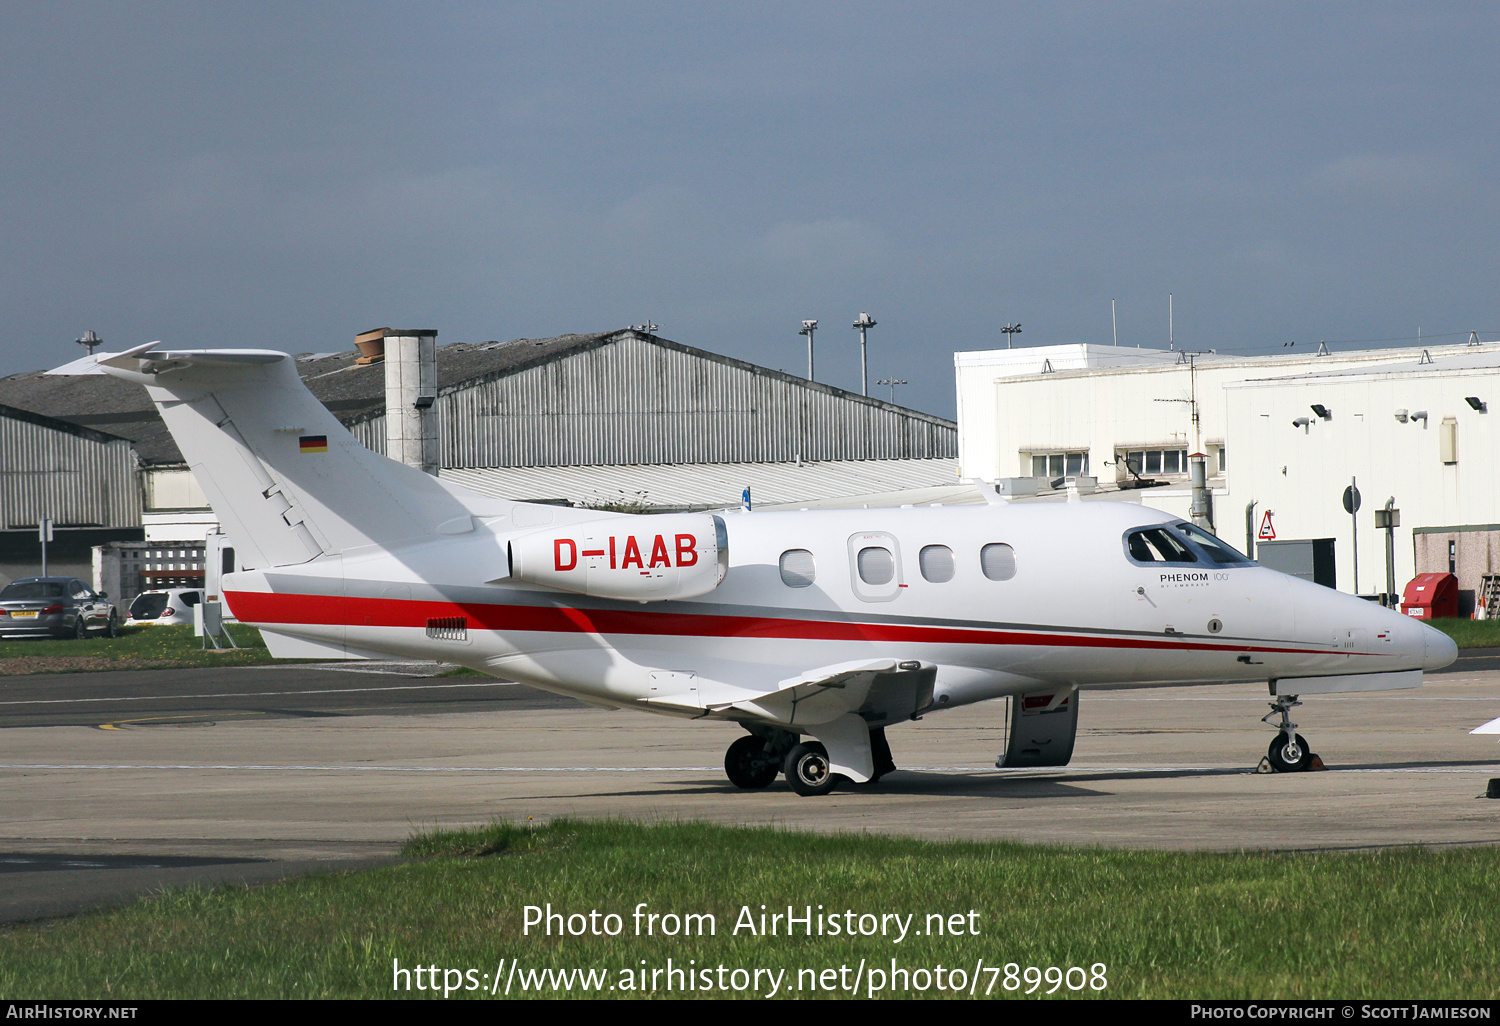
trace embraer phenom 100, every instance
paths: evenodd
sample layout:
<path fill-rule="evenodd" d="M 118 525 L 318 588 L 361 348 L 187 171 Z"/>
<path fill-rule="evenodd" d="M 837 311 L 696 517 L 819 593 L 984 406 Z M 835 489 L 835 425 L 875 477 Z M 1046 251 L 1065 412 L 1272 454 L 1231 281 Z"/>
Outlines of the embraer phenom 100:
<path fill-rule="evenodd" d="M 781 512 L 630 515 L 486 498 L 365 449 L 308 391 L 287 354 L 252 350 L 153 352 L 153 343 L 120 354 L 96 354 L 52 373 L 106 373 L 145 385 L 238 552 L 241 570 L 223 578 L 224 599 L 239 620 L 259 627 L 276 656 L 405 656 L 451 662 L 589 702 L 682 717 L 736 721 L 747 730 L 726 752 L 726 772 L 740 788 L 766 787 L 781 772 L 799 795 L 826 794 L 841 781 L 868 782 L 895 768 L 884 732 L 892 724 L 994 698 L 1013 699 L 1002 766 L 1060 766 L 1072 758 L 1081 687 L 1117 682 L 1269 681 L 1276 732 L 1267 757 L 1278 771 L 1305 769 L 1312 755 L 1287 715 L 1303 694 L 1412 687 L 1457 656 L 1453 641 L 1417 620 L 1259 566 L 1205 531 L 1149 507 L 1103 502 Z"/>

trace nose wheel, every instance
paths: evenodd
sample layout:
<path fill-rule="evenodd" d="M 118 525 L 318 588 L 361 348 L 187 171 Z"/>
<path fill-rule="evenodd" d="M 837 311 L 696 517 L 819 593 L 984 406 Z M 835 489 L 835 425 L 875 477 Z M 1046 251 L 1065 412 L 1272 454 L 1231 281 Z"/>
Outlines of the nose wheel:
<path fill-rule="evenodd" d="M 1278 772 L 1295 772 L 1305 770 L 1311 764 L 1312 755 L 1303 737 L 1299 734 L 1294 734 L 1293 739 L 1289 741 L 1284 735 L 1278 735 L 1270 744 L 1267 757 L 1273 769 Z"/>
<path fill-rule="evenodd" d="M 1273 724 L 1279 732 L 1269 745 L 1267 759 L 1275 772 L 1294 772 L 1305 771 L 1311 766 L 1314 756 L 1302 735 L 1296 733 L 1296 724 L 1290 721 L 1289 712 L 1291 708 L 1301 704 L 1296 696 L 1278 696 L 1270 705 L 1272 711 L 1261 719 L 1269 724 L 1273 717 L 1279 717 L 1279 723 Z"/>

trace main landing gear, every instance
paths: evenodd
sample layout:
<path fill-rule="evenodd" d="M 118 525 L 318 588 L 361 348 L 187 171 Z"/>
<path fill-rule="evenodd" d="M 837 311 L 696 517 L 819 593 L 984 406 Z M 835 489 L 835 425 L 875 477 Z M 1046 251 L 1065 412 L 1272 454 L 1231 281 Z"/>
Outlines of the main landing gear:
<path fill-rule="evenodd" d="M 825 796 L 848 779 L 834 772 L 827 748 L 818 740 L 801 741 L 797 735 L 785 730 L 760 728 L 760 732 L 737 739 L 725 753 L 725 771 L 731 783 L 743 789 L 760 789 L 769 786 L 779 773 L 783 774 L 792 790 L 803 796 Z M 871 784 L 896 768 L 882 727 L 869 730 L 873 771 Z"/>
<path fill-rule="evenodd" d="M 785 753 L 776 743 L 777 738 L 764 738 L 754 733 L 736 740 L 729 748 L 725 757 L 725 771 L 731 783 L 742 789 L 759 789 L 770 785 L 781 770 Z"/>
<path fill-rule="evenodd" d="M 1266 722 L 1279 715 L 1281 721 L 1274 725 L 1279 732 L 1269 745 L 1267 759 L 1275 772 L 1294 772 L 1307 770 L 1315 757 L 1302 736 L 1296 733 L 1296 724 L 1291 722 L 1289 716 L 1290 709 L 1301 704 L 1297 696 L 1277 696 L 1270 704 L 1272 711 L 1261 719 Z"/>
<path fill-rule="evenodd" d="M 819 796 L 828 794 L 845 778 L 833 772 L 825 745 L 816 741 L 797 743 L 786 757 L 783 770 L 789 786 L 798 794 L 804 796 Z"/>

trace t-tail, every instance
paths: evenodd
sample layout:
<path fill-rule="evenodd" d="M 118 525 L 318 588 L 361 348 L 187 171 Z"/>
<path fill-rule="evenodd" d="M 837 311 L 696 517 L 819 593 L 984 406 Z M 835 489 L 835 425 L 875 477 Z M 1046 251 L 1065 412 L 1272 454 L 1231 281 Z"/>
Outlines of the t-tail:
<path fill-rule="evenodd" d="M 288 354 L 256 350 L 153 351 L 156 342 L 116 354 L 96 354 L 57 369 L 52 374 L 107 374 L 144 385 L 225 530 L 236 541 L 242 565 L 265 568 L 305 563 L 320 556 L 355 552 L 372 546 L 390 549 L 474 530 L 472 511 L 453 490 L 424 472 L 376 454 L 360 444 L 306 388 Z"/>

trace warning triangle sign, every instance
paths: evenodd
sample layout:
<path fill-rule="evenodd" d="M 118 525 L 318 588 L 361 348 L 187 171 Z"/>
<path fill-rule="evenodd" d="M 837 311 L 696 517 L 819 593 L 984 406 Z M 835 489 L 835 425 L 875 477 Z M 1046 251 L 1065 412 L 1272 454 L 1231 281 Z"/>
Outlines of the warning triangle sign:
<path fill-rule="evenodd" d="M 1258 534 L 1258 540 L 1264 541 L 1275 540 L 1277 536 L 1272 519 L 1272 511 L 1268 510 L 1264 513 Z"/>

